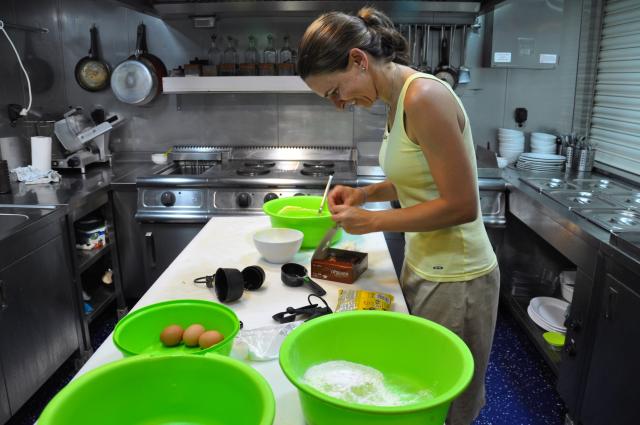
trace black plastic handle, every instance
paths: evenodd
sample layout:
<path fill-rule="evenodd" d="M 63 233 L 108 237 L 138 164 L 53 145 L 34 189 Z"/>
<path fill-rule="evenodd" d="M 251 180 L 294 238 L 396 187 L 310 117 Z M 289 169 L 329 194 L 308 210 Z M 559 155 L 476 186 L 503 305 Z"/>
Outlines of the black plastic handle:
<path fill-rule="evenodd" d="M 304 279 L 304 283 L 310 288 L 315 295 L 322 296 L 326 295 L 326 291 L 318 284 L 310 278 L 306 276 L 302 279 Z"/>
<path fill-rule="evenodd" d="M 606 320 L 612 320 L 613 316 L 613 308 L 615 304 L 615 299 L 618 293 L 618 291 L 614 288 L 610 286 L 608 288 L 608 295 L 607 304 L 604 316 Z"/>
<path fill-rule="evenodd" d="M 94 23 L 90 29 L 90 48 L 88 53 L 89 57 L 89 58 L 93 59 L 97 58 L 98 54 L 97 39 L 97 29 Z"/>
<path fill-rule="evenodd" d="M 449 65 L 449 46 L 448 41 L 446 35 L 444 35 L 441 45 L 441 61 L 440 66 L 444 67 L 448 67 Z"/>
<path fill-rule="evenodd" d="M 145 238 L 150 260 L 150 266 L 154 268 L 155 268 L 156 264 L 156 256 L 154 239 L 153 234 L 152 232 L 146 232 L 145 234 Z"/>
<path fill-rule="evenodd" d="M 8 307 L 6 296 L 4 289 L 5 283 L 3 280 L 0 280 L 0 311 L 5 311 Z"/>

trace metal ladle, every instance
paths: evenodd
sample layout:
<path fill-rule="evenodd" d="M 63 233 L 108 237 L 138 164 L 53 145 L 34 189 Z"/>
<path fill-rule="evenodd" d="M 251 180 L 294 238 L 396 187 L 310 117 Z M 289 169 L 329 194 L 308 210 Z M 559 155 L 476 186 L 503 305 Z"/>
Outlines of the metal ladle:
<path fill-rule="evenodd" d="M 326 291 L 318 284 L 309 278 L 307 270 L 304 266 L 296 263 L 286 263 L 281 268 L 281 280 L 285 285 L 293 287 L 298 287 L 306 284 L 315 295 L 322 296 L 326 295 Z"/>
<path fill-rule="evenodd" d="M 466 58 L 466 51 L 465 53 L 466 45 L 466 30 L 467 26 L 463 25 L 462 31 L 461 50 L 461 57 L 462 55 L 461 64 L 459 68 L 458 84 L 467 84 L 471 82 L 470 69 L 465 66 Z"/>

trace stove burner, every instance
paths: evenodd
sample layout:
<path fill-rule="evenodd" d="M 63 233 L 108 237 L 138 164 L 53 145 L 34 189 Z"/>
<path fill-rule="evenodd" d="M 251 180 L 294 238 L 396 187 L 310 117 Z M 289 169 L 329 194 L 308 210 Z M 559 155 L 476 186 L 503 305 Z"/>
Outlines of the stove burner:
<path fill-rule="evenodd" d="M 274 162 L 270 162 L 255 160 L 257 161 L 248 161 L 244 162 L 244 166 L 250 168 L 270 168 L 274 167 L 276 163 Z"/>
<path fill-rule="evenodd" d="M 333 163 L 335 162 L 327 161 L 318 161 L 313 163 L 307 162 L 303 162 L 303 166 L 306 168 L 333 168 L 335 164 Z"/>
<path fill-rule="evenodd" d="M 258 176 L 267 174 L 271 171 L 268 169 L 263 168 L 259 168 L 255 167 L 257 168 L 242 168 L 237 170 L 236 172 L 238 175 L 245 176 Z"/>
<path fill-rule="evenodd" d="M 325 177 L 334 174 L 334 171 L 330 169 L 324 168 L 304 168 L 301 170 L 301 174 L 308 176 L 317 177 Z"/>

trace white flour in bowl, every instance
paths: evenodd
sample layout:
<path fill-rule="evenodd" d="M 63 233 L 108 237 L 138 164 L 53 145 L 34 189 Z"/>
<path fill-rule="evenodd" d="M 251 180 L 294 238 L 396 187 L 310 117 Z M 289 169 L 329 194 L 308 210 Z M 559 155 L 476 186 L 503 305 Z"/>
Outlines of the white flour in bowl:
<path fill-rule="evenodd" d="M 432 394 L 427 389 L 417 390 L 410 389 L 405 385 L 397 385 L 389 382 L 379 370 L 360 364 L 346 361 L 330 361 L 310 367 L 305 373 L 303 379 L 305 383 L 329 396 L 345 401 L 362 404 L 381 406 L 401 406 L 415 403 L 432 398 Z"/>

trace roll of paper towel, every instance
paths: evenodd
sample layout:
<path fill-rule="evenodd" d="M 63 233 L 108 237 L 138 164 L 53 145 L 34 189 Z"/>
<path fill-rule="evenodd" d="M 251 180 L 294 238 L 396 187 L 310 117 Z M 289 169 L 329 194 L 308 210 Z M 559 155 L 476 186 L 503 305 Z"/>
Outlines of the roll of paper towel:
<path fill-rule="evenodd" d="M 51 137 L 35 136 L 31 138 L 31 166 L 43 171 L 47 171 L 51 170 L 51 157 L 52 141 Z"/>

